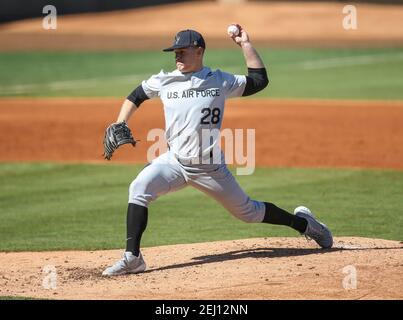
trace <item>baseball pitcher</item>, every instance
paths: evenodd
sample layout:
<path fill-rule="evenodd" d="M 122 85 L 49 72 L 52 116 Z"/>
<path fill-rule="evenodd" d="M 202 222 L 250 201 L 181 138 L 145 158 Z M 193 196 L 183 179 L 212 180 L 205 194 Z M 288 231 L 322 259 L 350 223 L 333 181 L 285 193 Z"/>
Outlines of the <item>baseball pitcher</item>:
<path fill-rule="evenodd" d="M 107 128 L 104 141 L 105 158 L 109 160 L 116 149 L 122 144 L 129 143 L 136 145 L 126 122 L 145 100 L 158 97 L 163 101 L 165 120 L 165 134 L 169 150 L 155 159 L 141 171 L 130 185 L 127 215 L 127 232 L 126 249 L 121 259 L 102 273 L 106 276 L 111 276 L 143 272 L 147 267 L 140 250 L 141 237 L 147 226 L 148 212 L 148 205 L 162 195 L 179 190 L 189 185 L 200 190 L 213 198 L 237 218 L 250 223 L 265 223 L 289 226 L 305 236 L 313 239 L 323 248 L 330 248 L 333 243 L 332 235 L 327 226 L 317 220 L 308 208 L 300 206 L 291 214 L 271 203 L 251 199 L 242 189 L 226 166 L 222 152 L 216 152 L 219 136 L 211 134 L 208 139 L 203 139 L 205 131 L 221 129 L 226 98 L 248 96 L 263 90 L 269 82 L 264 63 L 251 43 L 247 31 L 237 24 L 239 32 L 230 34 L 231 39 L 242 49 L 248 71 L 248 75 L 235 75 L 219 70 L 212 70 L 203 64 L 203 57 L 207 46 L 201 34 L 193 30 L 183 30 L 176 34 L 173 45 L 163 51 L 174 52 L 176 70 L 169 72 L 162 71 L 145 80 L 127 97 L 122 106 L 116 122 Z"/>

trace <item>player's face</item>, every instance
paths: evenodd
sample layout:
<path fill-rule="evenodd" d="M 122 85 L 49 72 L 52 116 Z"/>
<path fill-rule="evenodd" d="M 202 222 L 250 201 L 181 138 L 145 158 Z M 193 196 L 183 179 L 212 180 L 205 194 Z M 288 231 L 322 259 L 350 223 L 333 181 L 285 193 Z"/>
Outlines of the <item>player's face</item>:
<path fill-rule="evenodd" d="M 201 68 L 202 62 L 203 50 L 202 48 L 188 47 L 189 48 L 176 49 L 174 50 L 175 56 L 176 66 L 178 70 L 184 73 L 187 72 L 192 72 L 197 71 Z"/>

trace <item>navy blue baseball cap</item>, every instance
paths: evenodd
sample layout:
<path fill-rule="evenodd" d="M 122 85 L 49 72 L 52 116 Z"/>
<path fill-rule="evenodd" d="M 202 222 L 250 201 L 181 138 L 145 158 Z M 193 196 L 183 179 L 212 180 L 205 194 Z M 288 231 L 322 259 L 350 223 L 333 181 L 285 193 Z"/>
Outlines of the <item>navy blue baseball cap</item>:
<path fill-rule="evenodd" d="M 166 52 L 173 51 L 176 49 L 178 49 L 190 47 L 200 47 L 205 48 L 205 42 L 203 37 L 199 32 L 192 30 L 186 29 L 188 30 L 183 30 L 177 33 L 174 40 L 174 44 L 170 47 L 162 50 Z"/>

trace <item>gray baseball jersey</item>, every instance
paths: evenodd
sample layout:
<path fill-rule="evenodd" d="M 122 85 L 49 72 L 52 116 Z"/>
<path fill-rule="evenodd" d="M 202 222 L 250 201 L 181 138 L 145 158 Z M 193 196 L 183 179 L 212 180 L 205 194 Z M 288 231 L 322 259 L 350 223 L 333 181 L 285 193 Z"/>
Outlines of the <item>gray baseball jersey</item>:
<path fill-rule="evenodd" d="M 147 207 L 150 202 L 155 200 L 161 195 L 178 190 L 188 185 L 192 186 L 208 194 L 219 202 L 236 217 L 247 222 L 262 222 L 265 212 L 265 206 L 263 202 L 251 200 L 240 187 L 228 169 L 224 161 L 206 163 L 204 159 L 212 157 L 212 152 L 217 146 L 219 137 L 215 134 L 207 134 L 212 131 L 219 131 L 223 120 L 225 102 L 227 98 L 242 96 L 246 83 L 246 77 L 242 75 L 235 75 L 223 72 L 219 70 L 213 71 L 207 66 L 198 72 L 192 73 L 182 73 L 177 70 L 169 73 L 161 72 L 142 82 L 142 87 L 148 98 L 159 97 L 163 102 L 165 118 L 165 134 L 169 148 L 168 152 L 155 159 L 142 170 L 130 186 L 129 193 L 129 203 L 133 203 Z M 222 152 L 219 159 L 223 160 Z"/>
<path fill-rule="evenodd" d="M 218 70 L 213 72 L 210 68 L 204 67 L 201 71 L 194 73 L 182 73 L 177 70 L 170 73 L 161 72 L 142 83 L 143 90 L 149 98 L 160 96 L 164 106 L 166 139 L 171 151 L 184 160 L 197 162 L 204 155 L 208 155 L 217 143 L 217 136 L 213 137 L 212 141 L 203 141 L 202 137 L 212 129 L 220 129 L 224 112 L 225 99 L 242 95 L 246 82 L 246 76 L 238 76 L 222 72 Z"/>

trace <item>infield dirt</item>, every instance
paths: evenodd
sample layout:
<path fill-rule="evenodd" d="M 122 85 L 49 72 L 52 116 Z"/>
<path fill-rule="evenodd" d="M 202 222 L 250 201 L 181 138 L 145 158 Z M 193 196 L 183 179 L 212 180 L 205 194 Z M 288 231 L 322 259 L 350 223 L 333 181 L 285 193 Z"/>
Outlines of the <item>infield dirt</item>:
<path fill-rule="evenodd" d="M 255 129 L 256 166 L 295 167 L 355 167 L 403 169 L 403 102 L 371 101 L 309 100 L 242 100 L 237 99 L 227 102 L 224 118 L 223 128 L 242 129 L 245 138 L 247 129 Z M 97 162 L 108 163 L 102 159 L 103 148 L 102 142 L 105 128 L 116 119 L 123 99 L 109 98 L 5 98 L 0 100 L 0 143 L 2 147 L 0 161 L 47 161 L 70 162 Z M 113 162 L 140 163 L 147 163 L 147 149 L 156 142 L 147 140 L 147 134 L 153 128 L 164 128 L 162 104 L 158 101 L 151 100 L 144 103 L 129 122 L 135 137 L 140 140 L 135 149 L 128 145 L 122 147 L 113 156 Z"/>
<path fill-rule="evenodd" d="M 174 245 L 146 248 L 142 251 L 149 269 L 144 273 L 111 278 L 101 277 L 102 270 L 121 257 L 122 250 L 97 251 L 34 252 L 0 253 L 0 296 L 27 296 L 41 298 L 68 299 L 257 299 L 403 299 L 403 285 L 402 242 L 360 238 L 337 238 L 332 249 L 324 250 L 302 238 L 263 238 L 206 243 Z M 50 265 L 55 268 L 54 287 L 48 287 L 51 283 L 44 278 L 50 274 L 43 272 L 43 268 Z"/>

